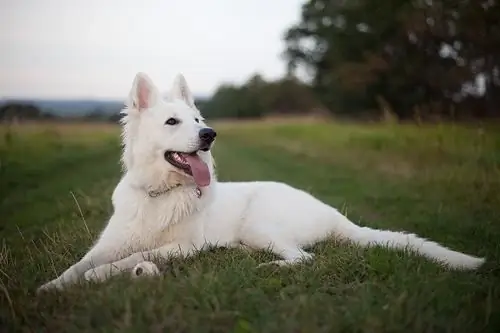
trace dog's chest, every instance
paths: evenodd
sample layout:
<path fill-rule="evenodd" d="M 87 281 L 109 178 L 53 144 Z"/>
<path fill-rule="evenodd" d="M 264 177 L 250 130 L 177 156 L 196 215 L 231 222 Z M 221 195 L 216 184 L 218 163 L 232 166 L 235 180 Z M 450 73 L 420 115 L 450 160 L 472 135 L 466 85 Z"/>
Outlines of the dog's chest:
<path fill-rule="evenodd" d="M 147 243 L 157 246 L 172 242 L 179 242 L 189 236 L 189 231 L 193 215 L 196 215 L 199 208 L 193 200 L 161 200 L 164 198 L 158 197 L 147 201 L 143 206 L 139 215 L 141 222 L 140 238 Z"/>

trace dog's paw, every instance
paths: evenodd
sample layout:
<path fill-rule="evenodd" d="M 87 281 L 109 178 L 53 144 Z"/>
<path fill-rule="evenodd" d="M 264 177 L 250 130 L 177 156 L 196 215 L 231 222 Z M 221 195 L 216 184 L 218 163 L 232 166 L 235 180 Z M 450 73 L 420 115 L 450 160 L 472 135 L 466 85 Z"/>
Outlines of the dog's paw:
<path fill-rule="evenodd" d="M 61 290 L 63 286 L 62 285 L 62 284 L 59 280 L 55 279 L 54 280 L 47 282 L 38 288 L 37 287 L 36 294 L 40 294 L 44 292 L 47 292 L 53 290 Z"/>
<path fill-rule="evenodd" d="M 301 257 L 299 257 L 292 259 L 280 260 L 276 260 L 259 264 L 256 268 L 259 268 L 267 266 L 276 266 L 280 267 L 287 266 L 291 266 L 299 264 L 303 264 L 311 261 L 314 259 L 314 255 L 310 253 L 304 252 Z"/>
<path fill-rule="evenodd" d="M 106 278 L 106 274 L 104 274 L 103 270 L 99 268 L 93 268 L 95 269 L 90 269 L 84 273 L 84 279 L 89 282 L 100 282 L 105 280 Z"/>
<path fill-rule="evenodd" d="M 147 276 L 153 276 L 160 275 L 160 272 L 157 266 L 152 262 L 148 261 L 144 261 L 136 265 L 132 270 L 131 274 L 132 278 L 137 278 Z"/>
<path fill-rule="evenodd" d="M 276 260 L 268 262 L 267 262 L 257 265 L 257 268 L 267 267 L 271 266 L 275 266 L 279 267 L 281 266 L 285 266 L 289 264 L 286 260 Z"/>

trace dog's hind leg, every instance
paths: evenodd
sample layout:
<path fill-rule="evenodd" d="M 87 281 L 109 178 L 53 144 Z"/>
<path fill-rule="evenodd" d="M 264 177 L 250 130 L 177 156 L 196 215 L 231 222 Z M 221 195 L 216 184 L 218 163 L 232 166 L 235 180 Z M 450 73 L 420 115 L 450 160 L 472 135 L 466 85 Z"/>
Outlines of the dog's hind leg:
<path fill-rule="evenodd" d="M 268 266 L 270 265 L 285 266 L 299 264 L 313 259 L 314 255 L 305 251 L 298 247 L 292 246 L 276 246 L 276 244 L 270 249 L 273 253 L 282 257 L 284 259 L 276 260 L 260 264 L 256 267 Z"/>
<path fill-rule="evenodd" d="M 151 261 L 159 258 L 166 259 L 173 256 L 179 256 L 186 257 L 193 254 L 195 250 L 195 246 L 187 246 L 176 243 L 171 243 L 150 251 L 138 252 L 118 261 L 112 263 L 106 264 L 87 270 L 84 275 L 85 279 L 89 281 L 101 282 L 113 276 L 132 269 L 138 264 L 145 261 Z"/>
<path fill-rule="evenodd" d="M 260 225 L 257 223 L 245 223 L 239 235 L 240 240 L 243 245 L 254 250 L 269 250 L 282 259 L 260 264 L 257 267 L 272 265 L 285 266 L 299 264 L 313 259 L 314 255 L 302 249 L 300 245 L 296 243 L 288 237 L 285 237 L 280 234 L 280 230 L 269 229 L 268 224 Z"/>
<path fill-rule="evenodd" d="M 243 243 L 250 248 L 263 250 L 268 249 L 276 255 L 281 257 L 283 259 L 260 264 L 257 267 L 272 265 L 283 266 L 299 264 L 313 259 L 314 255 L 305 251 L 298 245 L 288 241 L 274 239 L 263 233 L 257 232 L 253 231 L 246 234 L 247 237 L 243 238 Z"/>

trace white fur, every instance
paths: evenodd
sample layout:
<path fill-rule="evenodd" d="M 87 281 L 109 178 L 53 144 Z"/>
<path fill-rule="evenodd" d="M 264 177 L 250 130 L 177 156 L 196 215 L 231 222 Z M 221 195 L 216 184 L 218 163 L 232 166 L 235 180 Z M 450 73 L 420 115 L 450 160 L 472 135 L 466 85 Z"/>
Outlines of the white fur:
<path fill-rule="evenodd" d="M 88 280 L 102 281 L 123 271 L 130 271 L 137 265 L 156 257 L 183 256 L 191 255 L 209 246 L 240 247 L 255 249 L 270 249 L 283 259 L 266 264 L 284 265 L 298 263 L 313 257 L 303 249 L 319 241 L 334 237 L 350 241 L 361 246 L 385 246 L 396 249 L 409 249 L 452 269 L 475 269 L 483 263 L 484 259 L 457 252 L 412 234 L 360 227 L 353 223 L 338 211 L 305 192 L 282 183 L 266 181 L 244 182 L 217 182 L 211 153 L 199 151 L 201 158 L 209 165 L 213 180 L 209 186 L 201 188 L 202 196 L 198 197 L 193 179 L 174 167 L 163 158 L 164 150 L 191 151 L 198 145 L 198 131 L 206 126 L 199 111 L 195 107 L 191 93 L 183 76 L 178 76 L 167 100 L 162 100 L 156 87 L 146 75 L 139 73 L 134 81 L 123 120 L 123 158 L 124 174 L 112 196 L 114 212 L 96 243 L 81 260 L 69 268 L 56 278 L 38 289 L 62 288 L 63 283 L 74 283 L 83 276 Z M 181 124 L 171 127 L 165 125 L 165 120 L 174 116 L 182 120 Z M 150 190 L 171 189 L 156 197 L 147 196 Z M 176 183 L 182 186 L 172 188 Z"/>
<path fill-rule="evenodd" d="M 155 276 L 160 275 L 160 272 L 157 266 L 152 262 L 148 261 L 144 261 L 136 265 L 132 270 L 131 278 L 137 278 L 149 276 Z M 90 274 L 94 270 L 89 270 Z M 88 275 L 86 272 L 86 276 Z"/>

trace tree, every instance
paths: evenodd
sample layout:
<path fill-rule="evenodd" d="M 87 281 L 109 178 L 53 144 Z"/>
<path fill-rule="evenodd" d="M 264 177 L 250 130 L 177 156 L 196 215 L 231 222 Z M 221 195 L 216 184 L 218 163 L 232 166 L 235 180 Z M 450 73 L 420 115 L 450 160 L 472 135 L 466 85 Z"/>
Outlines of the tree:
<path fill-rule="evenodd" d="M 211 99 L 199 105 L 200 109 L 207 117 L 214 118 L 258 118 L 271 113 L 307 113 L 320 106 L 316 97 L 308 86 L 291 76 L 275 81 L 267 82 L 258 74 L 253 74 L 243 85 L 239 86 L 225 84 L 220 86 L 213 95 Z"/>
<path fill-rule="evenodd" d="M 366 0 L 309 0 L 302 6 L 301 21 L 289 28 L 284 37 L 286 44 L 285 56 L 291 73 L 299 66 L 306 68 L 312 76 L 312 83 L 314 90 L 331 110 L 351 113 L 376 106 L 381 99 L 387 102 L 401 118 L 413 117 L 415 107 L 426 108 L 428 113 L 444 114 L 474 90 L 474 82 L 480 73 L 486 82 L 485 100 L 490 99 L 490 109 L 495 104 L 499 84 L 500 8 L 496 0 L 475 1 L 471 0 L 452 1 L 448 0 L 389 0 L 378 2 Z M 436 103 L 442 106 L 433 109 Z"/>
<path fill-rule="evenodd" d="M 41 117 L 41 110 L 35 106 L 31 104 L 17 103 L 7 103 L 0 108 L 0 121 L 9 121 L 7 122 L 29 119 L 37 119 Z"/>

